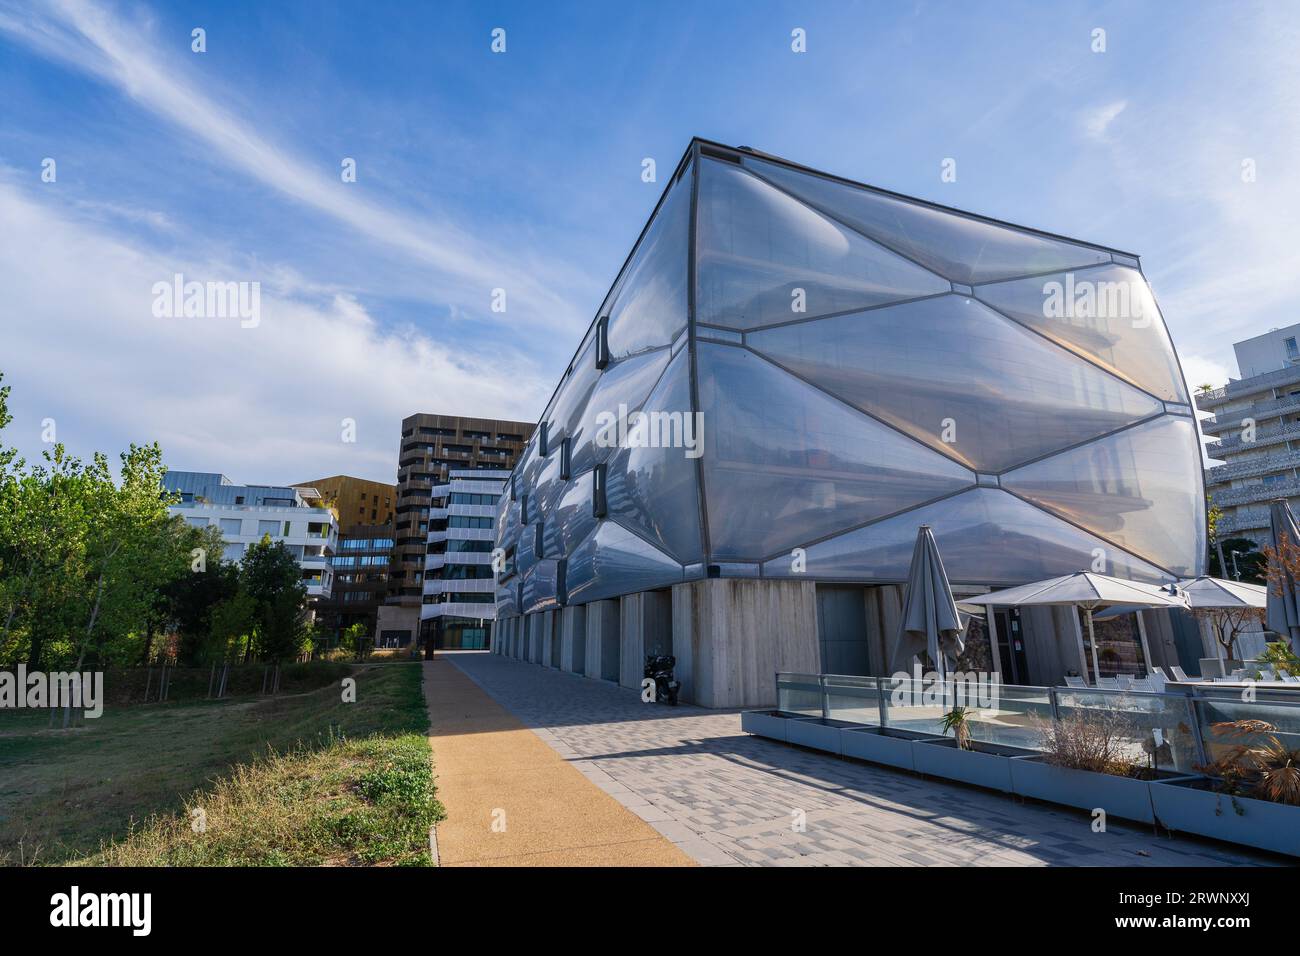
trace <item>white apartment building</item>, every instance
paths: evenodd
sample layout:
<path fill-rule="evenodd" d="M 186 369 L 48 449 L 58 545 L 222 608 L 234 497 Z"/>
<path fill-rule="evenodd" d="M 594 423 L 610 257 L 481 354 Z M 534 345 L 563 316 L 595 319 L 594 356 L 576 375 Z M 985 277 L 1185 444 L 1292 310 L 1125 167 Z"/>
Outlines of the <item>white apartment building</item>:
<path fill-rule="evenodd" d="M 495 577 L 492 566 L 497 505 L 510 472 L 476 469 L 449 471 L 449 482 L 432 487 L 424 570 L 421 630 L 440 648 L 487 648 L 495 612 Z"/>
<path fill-rule="evenodd" d="M 338 521 L 332 510 L 324 507 L 313 489 L 278 486 L 238 485 L 221 473 L 169 471 L 163 479 L 164 489 L 180 494 L 181 501 L 168 509 L 196 527 L 218 526 L 225 546 L 223 558 L 239 562 L 248 546 L 267 536 L 283 543 L 298 560 L 308 595 L 313 598 L 329 598 L 333 588 L 333 560 L 338 544 Z"/>
<path fill-rule="evenodd" d="M 1294 509 L 1300 502 L 1300 323 L 1233 344 L 1241 379 L 1230 380 L 1225 387 L 1196 393 L 1195 400 L 1199 409 L 1215 413 L 1200 423 L 1205 436 L 1219 439 L 1206 448 L 1210 457 L 1224 462 L 1206 469 L 1206 492 L 1223 513 L 1218 524 L 1219 538 L 1244 537 L 1260 545 L 1267 543 L 1269 522 L 1268 502 L 1279 497 L 1289 499 Z"/>

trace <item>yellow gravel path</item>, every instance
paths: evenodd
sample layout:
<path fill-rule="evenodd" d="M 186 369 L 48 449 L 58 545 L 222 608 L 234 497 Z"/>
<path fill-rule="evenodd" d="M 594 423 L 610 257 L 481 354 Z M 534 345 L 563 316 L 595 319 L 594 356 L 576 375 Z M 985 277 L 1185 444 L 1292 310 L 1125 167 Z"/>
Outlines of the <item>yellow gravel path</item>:
<path fill-rule="evenodd" d="M 424 663 L 424 691 L 431 722 L 430 735 L 438 794 L 448 816 L 437 828 L 438 855 L 442 866 L 691 866 L 693 861 L 657 831 L 591 782 L 510 714 L 446 658 Z"/>

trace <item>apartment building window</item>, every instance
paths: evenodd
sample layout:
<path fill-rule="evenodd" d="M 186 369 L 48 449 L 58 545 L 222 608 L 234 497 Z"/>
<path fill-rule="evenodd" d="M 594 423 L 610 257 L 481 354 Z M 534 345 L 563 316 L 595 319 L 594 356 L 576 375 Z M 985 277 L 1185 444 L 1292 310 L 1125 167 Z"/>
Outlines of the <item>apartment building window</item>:
<path fill-rule="evenodd" d="M 464 516 L 456 515 L 448 518 L 448 528 L 455 528 L 478 529 L 490 529 L 494 527 L 495 519 L 491 517 Z"/>
<path fill-rule="evenodd" d="M 259 520 L 258 525 L 258 536 L 269 535 L 273 536 L 277 535 L 280 524 L 277 520 Z"/>
<path fill-rule="evenodd" d="M 220 528 L 223 535 L 238 535 L 241 533 L 242 523 L 242 519 L 220 519 Z"/>
<path fill-rule="evenodd" d="M 209 522 L 207 518 L 195 518 L 191 517 L 185 519 L 187 524 L 196 528 L 203 528 L 207 526 Z"/>
<path fill-rule="evenodd" d="M 1300 356 L 1300 349 L 1297 345 L 1297 341 L 1295 337 L 1286 337 L 1284 343 L 1288 359 L 1295 359 Z"/>
<path fill-rule="evenodd" d="M 286 537 L 290 536 L 291 530 L 291 522 L 285 521 L 283 524 L 283 530 L 282 534 Z"/>

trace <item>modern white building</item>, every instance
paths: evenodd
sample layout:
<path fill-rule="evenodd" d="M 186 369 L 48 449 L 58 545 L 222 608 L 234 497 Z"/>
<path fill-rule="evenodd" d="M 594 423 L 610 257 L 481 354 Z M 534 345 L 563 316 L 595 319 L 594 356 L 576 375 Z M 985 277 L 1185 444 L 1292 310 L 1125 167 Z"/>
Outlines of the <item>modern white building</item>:
<path fill-rule="evenodd" d="M 497 506 L 510 472 L 476 469 L 450 471 L 448 483 L 433 486 L 428 522 L 421 615 L 421 633 L 439 648 L 487 648 L 496 611 L 494 574 L 492 564 Z"/>
<path fill-rule="evenodd" d="M 1259 546 L 1267 542 L 1269 522 L 1268 501 L 1286 497 L 1295 509 L 1300 502 L 1300 323 L 1233 344 L 1241 379 L 1230 380 L 1223 388 L 1199 391 L 1194 398 L 1199 409 L 1214 414 L 1200 423 L 1206 436 L 1219 438 L 1206 449 L 1209 456 L 1224 462 L 1206 469 L 1206 488 L 1212 502 L 1223 511 L 1217 524 L 1218 538 L 1249 538 Z"/>
<path fill-rule="evenodd" d="M 314 598 L 330 598 L 333 584 L 333 560 L 338 544 L 338 521 L 333 511 L 324 507 L 314 489 L 280 486 L 239 485 L 220 473 L 169 471 L 162 480 L 164 488 L 180 495 L 180 502 L 168 509 L 194 527 L 218 526 L 225 544 L 224 559 L 239 562 L 248 546 L 267 536 L 282 543 L 298 558 L 308 595 Z"/>

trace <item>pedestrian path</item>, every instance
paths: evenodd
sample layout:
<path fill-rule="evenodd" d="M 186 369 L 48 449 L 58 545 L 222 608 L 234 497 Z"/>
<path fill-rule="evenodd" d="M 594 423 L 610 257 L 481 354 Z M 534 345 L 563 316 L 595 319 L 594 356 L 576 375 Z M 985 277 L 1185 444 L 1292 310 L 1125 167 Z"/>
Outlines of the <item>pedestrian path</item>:
<path fill-rule="evenodd" d="M 737 713 L 642 703 L 636 691 L 483 652 L 441 652 L 439 666 L 467 674 L 509 714 L 530 728 L 540 742 L 694 860 L 702 865 L 1029 866 L 1204 866 L 1277 864 L 1285 859 L 1209 841 L 1155 834 L 1152 828 L 1111 820 L 1105 833 L 1093 832 L 1088 814 L 811 751 L 743 734 Z M 473 765 L 472 748 L 460 758 Z"/>
<path fill-rule="evenodd" d="M 507 866 L 690 866 L 691 857 L 597 786 L 494 700 L 446 657 L 422 664 L 438 795 L 448 816 L 436 829 L 438 863 L 444 866 L 502 865 Z"/>

